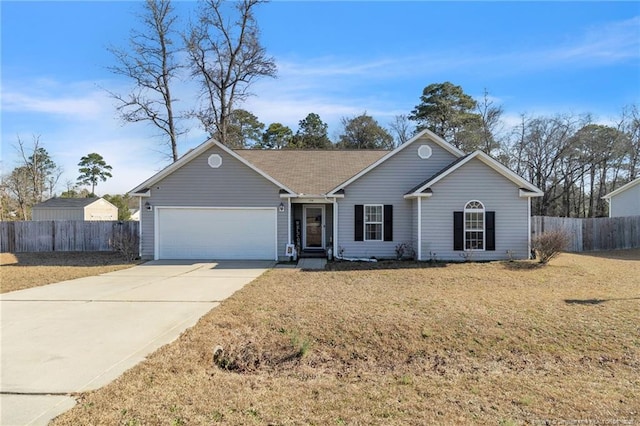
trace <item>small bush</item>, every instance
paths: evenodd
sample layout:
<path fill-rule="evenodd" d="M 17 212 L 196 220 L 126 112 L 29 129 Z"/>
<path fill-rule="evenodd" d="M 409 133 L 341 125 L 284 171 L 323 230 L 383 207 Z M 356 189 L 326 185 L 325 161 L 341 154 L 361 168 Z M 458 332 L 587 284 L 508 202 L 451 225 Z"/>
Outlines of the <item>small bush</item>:
<path fill-rule="evenodd" d="M 121 254 L 126 261 L 130 262 L 138 258 L 138 240 L 136 236 L 119 232 L 116 233 L 111 242 L 113 250 Z"/>
<path fill-rule="evenodd" d="M 401 260 L 405 258 L 410 259 L 414 259 L 415 257 L 415 251 L 410 243 L 404 242 L 399 244 L 395 247 L 396 256 L 397 260 Z"/>
<path fill-rule="evenodd" d="M 563 231 L 549 231 L 551 232 L 546 232 L 535 237 L 533 241 L 533 247 L 536 252 L 539 263 L 545 264 L 555 257 L 568 246 L 569 240 L 569 235 Z"/>

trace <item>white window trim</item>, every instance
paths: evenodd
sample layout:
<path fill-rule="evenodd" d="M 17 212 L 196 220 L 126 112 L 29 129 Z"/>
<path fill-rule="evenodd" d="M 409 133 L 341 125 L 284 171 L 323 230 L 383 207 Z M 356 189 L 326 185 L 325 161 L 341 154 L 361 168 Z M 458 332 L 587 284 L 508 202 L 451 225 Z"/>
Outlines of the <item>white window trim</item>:
<path fill-rule="evenodd" d="M 380 242 L 384 241 L 384 204 L 365 204 L 363 207 L 363 241 Z M 381 213 L 381 222 L 366 222 L 367 213 L 366 215 L 367 207 L 380 207 Z M 380 239 L 367 239 L 367 235 L 366 228 L 367 224 L 380 224 L 381 228 Z"/>
<path fill-rule="evenodd" d="M 471 200 L 466 203 L 465 204 L 463 212 L 463 251 L 476 251 L 481 252 L 486 250 L 486 209 L 484 205 L 481 201 L 477 200 Z M 467 232 L 482 232 L 482 249 L 467 249 Z M 482 212 L 482 229 L 467 229 L 467 222 L 466 213 L 477 213 Z M 482 209 L 471 209 L 466 207 L 472 203 L 479 203 L 482 207 Z"/>

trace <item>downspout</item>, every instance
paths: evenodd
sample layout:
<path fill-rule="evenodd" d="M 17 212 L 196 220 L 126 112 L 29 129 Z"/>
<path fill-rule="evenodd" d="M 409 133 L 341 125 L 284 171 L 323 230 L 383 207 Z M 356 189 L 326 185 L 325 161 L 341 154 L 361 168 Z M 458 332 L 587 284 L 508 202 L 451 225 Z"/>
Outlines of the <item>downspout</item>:
<path fill-rule="evenodd" d="M 422 261 L 422 233 L 421 224 L 422 220 L 421 203 L 422 197 L 417 197 L 418 209 L 417 207 L 418 215 L 418 222 L 417 226 L 418 230 L 418 242 L 417 253 L 418 261 Z"/>
<path fill-rule="evenodd" d="M 288 220 L 287 229 L 287 238 L 288 244 L 292 244 L 291 237 L 291 198 L 287 197 L 288 202 L 287 205 L 287 222 Z"/>
<path fill-rule="evenodd" d="M 528 254 L 526 258 L 531 259 L 532 248 L 531 241 L 531 197 L 527 197 L 528 201 Z"/>
<path fill-rule="evenodd" d="M 338 236 L 338 205 L 337 198 L 334 198 L 333 201 L 333 252 L 334 256 L 339 253 Z"/>
<path fill-rule="evenodd" d="M 139 215 L 138 236 L 139 240 L 138 245 L 139 257 L 142 258 L 142 229 L 143 221 L 142 200 L 142 196 L 138 197 L 139 201 L 139 211 L 138 209 Z"/>

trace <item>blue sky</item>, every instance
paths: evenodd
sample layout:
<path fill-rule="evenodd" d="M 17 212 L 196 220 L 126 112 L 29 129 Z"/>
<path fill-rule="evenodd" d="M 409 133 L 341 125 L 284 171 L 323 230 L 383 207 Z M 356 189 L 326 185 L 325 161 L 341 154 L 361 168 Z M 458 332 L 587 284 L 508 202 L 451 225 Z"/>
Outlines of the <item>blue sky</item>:
<path fill-rule="evenodd" d="M 262 6 L 257 14 L 265 47 L 278 65 L 278 79 L 260 80 L 253 88 L 254 95 L 243 106 L 266 124 L 280 122 L 296 130 L 298 121 L 313 111 L 329 124 L 330 137 L 338 135 L 340 118 L 367 112 L 385 126 L 398 114 L 408 114 L 416 105 L 425 85 L 447 81 L 462 86 L 467 94 L 479 98 L 486 88 L 495 102 L 503 106 L 505 123 L 516 123 L 520 114 L 592 113 L 598 122 L 613 122 L 625 105 L 640 103 L 640 2 L 302 2 L 276 1 Z M 121 123 L 116 116 L 114 104 L 104 89 L 125 93 L 129 83 L 106 70 L 113 63 L 106 46 L 125 46 L 129 31 L 138 24 L 133 14 L 141 10 L 141 2 L 108 1 L 22 2 L 1 1 L 0 5 L 1 27 L 1 140 L 2 172 L 6 173 L 18 164 L 14 147 L 18 136 L 28 143 L 35 134 L 65 172 L 59 184 L 59 192 L 67 180 L 76 181 L 78 159 L 91 152 L 99 152 L 112 167 L 114 177 L 96 188 L 97 194 L 124 193 L 169 163 L 158 151 L 154 130 L 146 125 Z M 191 131 L 180 140 L 180 154 L 206 140 L 204 132 L 193 122 Z M 193 86 L 184 81 L 176 90 L 184 108 L 193 96 Z M 185 21 L 195 8 L 195 2 L 174 3 Z"/>

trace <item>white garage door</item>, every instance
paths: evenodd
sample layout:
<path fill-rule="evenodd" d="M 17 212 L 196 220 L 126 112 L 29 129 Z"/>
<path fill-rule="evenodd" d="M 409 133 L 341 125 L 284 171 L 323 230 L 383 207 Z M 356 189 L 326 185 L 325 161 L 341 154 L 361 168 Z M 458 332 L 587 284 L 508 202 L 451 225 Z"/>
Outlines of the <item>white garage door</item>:
<path fill-rule="evenodd" d="M 258 259 L 272 260 L 276 259 L 276 216 L 275 209 L 221 208 L 157 208 L 157 239 L 156 258 L 163 259 Z"/>

